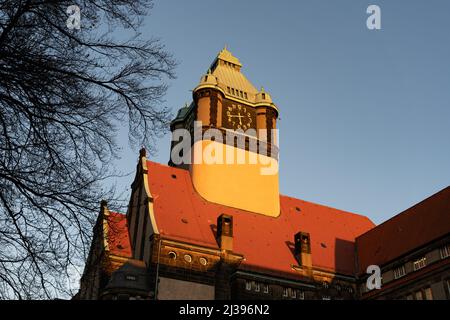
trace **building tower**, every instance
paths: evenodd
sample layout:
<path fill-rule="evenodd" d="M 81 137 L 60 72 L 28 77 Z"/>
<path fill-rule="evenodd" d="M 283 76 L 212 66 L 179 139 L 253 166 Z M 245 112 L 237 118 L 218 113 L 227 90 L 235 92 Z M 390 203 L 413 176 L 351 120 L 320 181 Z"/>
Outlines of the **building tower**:
<path fill-rule="evenodd" d="M 257 90 L 241 71 L 242 65 L 225 47 L 216 57 L 207 73 L 203 76 L 193 91 L 193 103 L 181 109 L 171 125 L 172 133 L 177 129 L 183 128 L 189 131 L 192 143 L 189 165 L 182 163 L 175 164 L 171 159 L 170 164 L 190 170 L 193 184 L 196 191 L 205 199 L 212 202 L 277 218 L 280 213 L 278 173 L 278 154 L 277 137 L 275 133 L 278 110 L 271 97 L 263 88 Z M 172 142 L 172 154 L 180 152 Z M 194 121 L 200 122 L 195 126 Z"/>

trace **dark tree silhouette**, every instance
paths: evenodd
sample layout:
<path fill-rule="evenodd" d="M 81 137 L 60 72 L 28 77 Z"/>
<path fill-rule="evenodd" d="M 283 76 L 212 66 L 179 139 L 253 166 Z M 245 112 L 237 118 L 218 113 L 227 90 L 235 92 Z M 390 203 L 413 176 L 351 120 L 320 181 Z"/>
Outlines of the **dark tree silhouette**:
<path fill-rule="evenodd" d="M 169 110 L 160 106 L 167 87 L 164 81 L 174 77 L 175 62 L 159 40 L 140 35 L 141 19 L 152 7 L 151 1 L 139 0 L 10 0 L 0 0 L 0 298 L 32 299 L 71 295 L 66 284 L 71 268 L 84 259 L 89 248 L 92 226 L 98 213 L 100 198 L 110 199 L 110 192 L 102 187 L 102 182 L 113 174 L 110 162 L 119 154 L 115 138 L 119 125 L 128 122 L 130 142 L 135 146 L 144 143 L 151 147 L 152 141 L 166 130 L 170 115 Z M 80 29 L 67 27 L 67 7 L 77 4 L 81 10 Z"/>

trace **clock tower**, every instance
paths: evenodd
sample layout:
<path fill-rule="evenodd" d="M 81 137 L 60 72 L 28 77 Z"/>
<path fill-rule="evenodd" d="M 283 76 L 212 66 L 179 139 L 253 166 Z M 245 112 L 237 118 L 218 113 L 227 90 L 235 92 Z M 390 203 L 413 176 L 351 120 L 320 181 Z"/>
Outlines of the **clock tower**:
<path fill-rule="evenodd" d="M 189 163 L 176 164 L 171 160 L 168 164 L 188 169 L 195 189 L 205 200 L 276 218 L 280 214 L 278 172 L 278 150 L 276 130 L 276 122 L 278 115 L 278 110 L 271 97 L 263 88 L 257 90 L 241 71 L 242 65 L 225 47 L 217 56 L 207 73 L 201 78 L 200 83 L 193 89 L 193 102 L 179 111 L 177 117 L 171 122 L 171 130 L 184 129 L 188 131 L 192 141 Z M 177 142 L 172 141 L 172 152 Z"/>

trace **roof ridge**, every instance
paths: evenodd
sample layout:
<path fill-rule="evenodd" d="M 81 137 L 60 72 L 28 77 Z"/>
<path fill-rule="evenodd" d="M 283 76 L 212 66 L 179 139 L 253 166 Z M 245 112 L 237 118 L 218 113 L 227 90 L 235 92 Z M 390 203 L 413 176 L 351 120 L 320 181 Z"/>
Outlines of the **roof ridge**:
<path fill-rule="evenodd" d="M 432 198 L 434 198 L 439 195 L 445 192 L 446 191 L 450 191 L 450 186 L 447 186 L 439 191 L 432 194 L 426 198 L 417 203 L 416 203 L 404 210 L 394 215 L 388 219 L 379 224 L 374 228 L 364 233 L 357 237 L 358 238 L 363 237 L 363 236 L 376 228 L 380 227 L 390 222 L 398 219 L 408 214 L 412 214 L 416 211 L 412 210 L 412 209 L 422 204 Z"/>
<path fill-rule="evenodd" d="M 367 216 L 363 214 L 359 213 L 357 213 L 341 209 L 340 209 L 327 205 L 306 200 L 298 198 L 292 197 L 294 196 L 289 196 L 282 194 L 280 194 L 280 197 L 284 197 L 293 199 L 305 202 L 311 204 L 334 210 L 339 211 L 343 213 L 349 214 L 357 216 L 366 218 L 371 222 L 374 224 L 371 219 Z"/>

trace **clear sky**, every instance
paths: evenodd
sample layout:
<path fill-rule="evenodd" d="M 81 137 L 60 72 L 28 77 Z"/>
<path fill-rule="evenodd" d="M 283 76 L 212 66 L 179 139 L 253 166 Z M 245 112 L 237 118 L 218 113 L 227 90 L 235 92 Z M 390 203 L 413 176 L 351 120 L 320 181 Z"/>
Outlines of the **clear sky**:
<path fill-rule="evenodd" d="M 280 186 L 282 194 L 366 215 L 376 223 L 380 223 L 450 184 L 450 0 L 415 1 L 409 0 L 384 1 L 346 0 L 273 1 L 261 0 L 250 1 L 156 0 L 154 8 L 145 20 L 143 37 L 158 36 L 179 62 L 176 79 L 171 81 L 165 104 L 175 111 L 193 98 L 191 91 L 224 45 L 243 63 L 243 72 L 256 87 L 264 86 L 280 109 Z M 127 138 L 125 133 L 118 138 L 124 148 L 123 156 L 115 165 L 124 172 L 133 172 L 129 176 L 118 180 L 119 189 L 130 190 L 139 151 L 127 147 Z M 367 8 L 371 3 L 381 7 L 381 30 L 368 30 L 366 26 Z M 157 145 L 159 152 L 151 160 L 167 164 L 169 157 L 170 136 L 166 135 Z"/>

